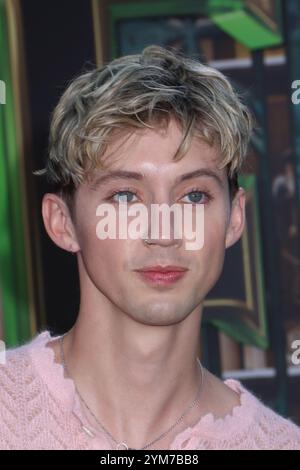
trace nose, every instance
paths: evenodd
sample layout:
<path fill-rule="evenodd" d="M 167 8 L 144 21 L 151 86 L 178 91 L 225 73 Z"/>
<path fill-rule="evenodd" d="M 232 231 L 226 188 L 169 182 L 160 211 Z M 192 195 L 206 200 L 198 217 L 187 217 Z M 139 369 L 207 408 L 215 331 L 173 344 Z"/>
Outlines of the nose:
<path fill-rule="evenodd" d="M 173 246 L 181 246 L 182 242 L 182 233 L 181 235 L 182 227 L 182 216 L 175 215 L 165 204 L 165 213 L 163 209 L 160 213 L 157 207 L 153 209 L 153 205 L 150 209 L 150 214 L 148 211 L 148 233 L 145 233 L 143 237 L 142 237 L 145 244 L 149 246 L 156 245 L 164 247 Z"/>
<path fill-rule="evenodd" d="M 148 237 L 144 239 L 143 238 L 144 243 L 149 246 L 152 245 L 157 245 L 162 247 L 175 246 L 180 246 L 182 242 L 180 239 L 177 239 L 173 237 L 167 238 L 168 239 L 164 238 L 160 237 L 161 238 L 154 238 Z"/>

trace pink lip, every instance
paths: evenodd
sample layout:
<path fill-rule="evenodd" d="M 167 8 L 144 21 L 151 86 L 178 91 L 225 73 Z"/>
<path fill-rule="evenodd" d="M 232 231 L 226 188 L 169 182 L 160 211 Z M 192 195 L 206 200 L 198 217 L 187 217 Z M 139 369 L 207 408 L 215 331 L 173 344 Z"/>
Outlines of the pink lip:
<path fill-rule="evenodd" d="M 139 269 L 136 271 L 143 272 L 147 272 L 151 271 L 164 273 L 165 272 L 182 272 L 187 270 L 188 269 L 183 267 L 172 265 L 163 266 L 159 265 L 155 265 L 157 266 L 151 266 Z"/>
<path fill-rule="evenodd" d="M 135 270 L 143 277 L 143 279 L 149 282 L 161 285 L 168 285 L 172 284 L 176 282 L 184 276 L 187 270 L 188 269 L 177 266 L 168 266 L 164 267 L 160 266 L 155 266 L 139 270 Z"/>

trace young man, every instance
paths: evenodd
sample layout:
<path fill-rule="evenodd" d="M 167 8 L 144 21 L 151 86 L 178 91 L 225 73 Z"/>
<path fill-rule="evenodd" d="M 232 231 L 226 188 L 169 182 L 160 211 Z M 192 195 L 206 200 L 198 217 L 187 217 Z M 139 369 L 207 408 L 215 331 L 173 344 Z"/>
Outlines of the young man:
<path fill-rule="evenodd" d="M 32 341 L 7 352 L 7 363 L 0 369 L 0 444 L 0 448 L 57 449 L 300 449 L 300 431 L 296 425 L 274 413 L 235 380 L 221 381 L 202 367 L 198 359 L 199 333 L 204 299 L 221 275 L 225 251 L 241 237 L 245 222 L 245 192 L 237 183 L 237 176 L 244 159 L 251 131 L 251 117 L 225 77 L 219 72 L 172 51 L 150 45 L 139 55 L 122 57 L 101 68 L 80 76 L 71 83 L 56 107 L 51 124 L 49 158 L 44 172 L 56 187 L 43 197 L 42 212 L 47 233 L 56 245 L 77 255 L 80 283 L 80 307 L 76 324 L 63 336 L 51 337 L 49 330 L 41 331 Z M 177 237 L 178 225 L 171 221 L 170 237 L 162 236 L 162 223 L 158 222 L 158 236 L 153 235 L 152 207 L 162 204 L 189 209 L 203 242 L 195 249 L 187 249 L 188 231 Z M 104 228 L 99 224 L 101 208 L 112 209 L 108 222 L 134 221 L 133 212 L 138 203 L 147 209 L 147 222 L 139 236 L 103 236 Z"/>

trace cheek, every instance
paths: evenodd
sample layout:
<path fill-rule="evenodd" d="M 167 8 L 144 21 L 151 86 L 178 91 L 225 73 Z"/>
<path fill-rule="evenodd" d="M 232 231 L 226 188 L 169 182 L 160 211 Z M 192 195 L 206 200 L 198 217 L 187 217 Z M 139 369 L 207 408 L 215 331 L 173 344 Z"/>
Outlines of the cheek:
<path fill-rule="evenodd" d="M 218 218 L 220 219 L 211 220 L 206 223 L 204 231 L 204 249 L 205 247 L 210 251 L 215 249 L 217 250 L 221 248 L 225 248 L 226 227 L 224 219 Z"/>
<path fill-rule="evenodd" d="M 122 277 L 123 268 L 123 254 L 120 245 L 117 240 L 100 240 L 94 235 L 90 238 L 85 234 L 83 243 L 81 249 L 82 269 L 85 277 L 88 277 L 97 288 L 100 291 L 110 298 L 113 298 L 119 290 Z"/>
<path fill-rule="evenodd" d="M 215 247 L 217 249 L 221 244 L 221 248 L 225 248 L 225 240 L 229 214 L 227 204 L 223 201 L 219 203 L 219 204 L 206 209 L 204 213 L 204 225 L 205 243 L 211 248 Z"/>
<path fill-rule="evenodd" d="M 100 270 L 106 274 L 108 270 L 115 271 L 119 271 L 123 256 L 122 244 L 122 240 L 106 239 L 98 239 L 96 232 L 96 227 L 94 226 L 81 231 L 80 235 L 79 235 L 81 252 L 83 257 L 90 267 L 93 267 L 93 270 Z"/>
<path fill-rule="evenodd" d="M 95 218 L 90 217 L 90 218 L 86 216 L 81 218 L 76 230 L 77 237 L 80 248 L 82 252 L 95 250 L 97 251 L 100 241 L 97 236 L 96 231 L 96 223 Z"/>
<path fill-rule="evenodd" d="M 205 284 L 209 287 L 213 285 L 216 282 L 222 271 L 224 261 L 225 253 L 226 222 L 226 214 L 224 210 L 223 211 L 207 212 L 204 224 L 204 244 L 202 248 L 199 252 L 198 263 L 199 270 L 205 278 Z"/>

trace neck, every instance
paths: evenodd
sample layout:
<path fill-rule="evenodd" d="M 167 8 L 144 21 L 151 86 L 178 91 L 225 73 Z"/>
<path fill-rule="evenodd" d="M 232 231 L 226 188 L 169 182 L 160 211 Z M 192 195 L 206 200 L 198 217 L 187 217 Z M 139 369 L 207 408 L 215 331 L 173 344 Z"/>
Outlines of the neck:
<path fill-rule="evenodd" d="M 199 355 L 199 346 L 200 314 L 199 309 L 191 314 L 182 322 L 167 326 L 151 326 L 138 323 L 125 314 L 112 309 L 108 312 L 102 309 L 90 311 L 82 302 L 77 322 L 64 338 L 64 350 L 69 372 L 84 400 L 105 427 L 117 440 L 129 442 L 132 447 L 139 448 L 171 426 L 180 416 L 190 403 L 194 400 L 201 381 L 201 373 L 196 359 Z M 199 417 L 199 413 L 189 413 L 183 422 L 184 426 L 195 424 Z M 181 428 L 176 428 L 173 438 Z"/>

